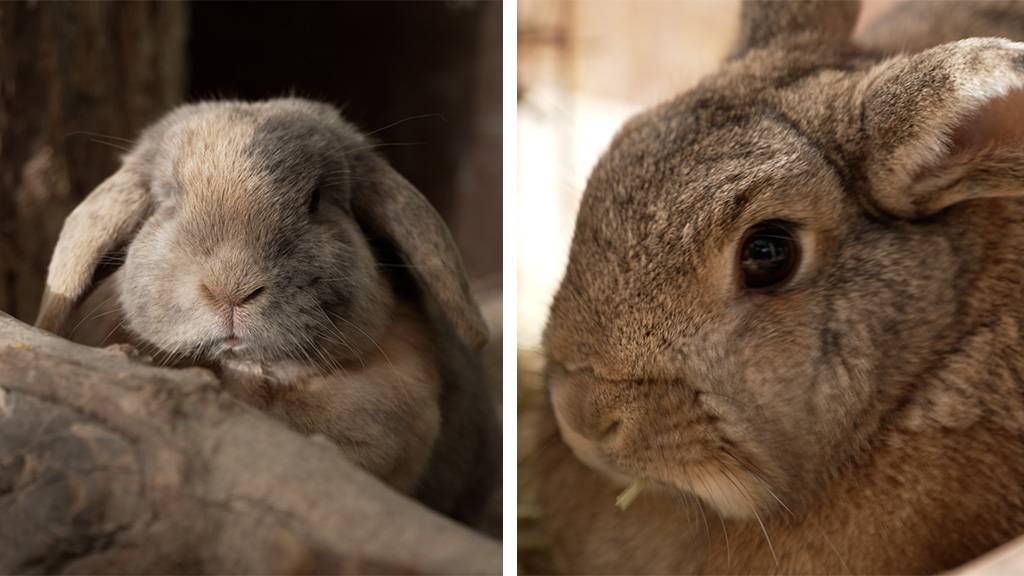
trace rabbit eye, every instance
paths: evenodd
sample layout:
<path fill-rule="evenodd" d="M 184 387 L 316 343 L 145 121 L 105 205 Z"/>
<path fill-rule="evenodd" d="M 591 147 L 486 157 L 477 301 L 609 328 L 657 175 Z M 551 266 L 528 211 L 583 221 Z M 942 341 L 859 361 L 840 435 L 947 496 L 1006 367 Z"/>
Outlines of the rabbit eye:
<path fill-rule="evenodd" d="M 774 287 L 788 280 L 796 270 L 800 255 L 800 246 L 790 226 L 778 221 L 766 221 L 753 226 L 746 234 L 742 243 L 740 253 L 740 268 L 743 287 L 757 289 Z"/>
<path fill-rule="evenodd" d="M 309 201 L 308 210 L 310 213 L 314 213 L 318 208 L 320 201 L 321 196 L 321 192 L 318 186 L 312 193 Z"/>

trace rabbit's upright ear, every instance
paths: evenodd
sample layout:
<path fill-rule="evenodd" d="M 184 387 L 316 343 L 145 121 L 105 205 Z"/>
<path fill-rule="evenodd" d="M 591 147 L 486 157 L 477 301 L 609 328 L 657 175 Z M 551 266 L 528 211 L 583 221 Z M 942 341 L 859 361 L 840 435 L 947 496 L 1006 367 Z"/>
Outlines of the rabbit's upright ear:
<path fill-rule="evenodd" d="M 65 220 L 49 265 L 45 291 L 35 326 L 60 334 L 65 333 L 67 320 L 73 308 L 89 290 L 95 273 L 103 258 L 130 240 L 150 210 L 151 201 L 139 175 L 129 167 L 124 167 L 103 182 L 80 203 Z"/>
<path fill-rule="evenodd" d="M 471 295 L 458 250 L 443 220 L 416 188 L 383 160 L 373 157 L 367 161 L 373 184 L 360 186 L 352 195 L 352 206 L 357 220 L 373 234 L 391 242 L 410 270 L 417 283 L 438 305 L 465 344 L 475 349 L 482 347 L 488 339 L 488 332 L 480 310 Z"/>
<path fill-rule="evenodd" d="M 899 57 L 883 63 L 870 72 L 861 87 L 864 93 L 861 110 L 865 164 L 864 169 L 874 201 L 883 212 L 908 218 L 928 216 L 961 201 L 990 197 L 1024 195 L 1024 44 L 1001 39 L 975 38 L 947 44 L 911 56 Z"/>
<path fill-rule="evenodd" d="M 860 0 L 793 0 L 784 2 L 769 0 L 744 0 L 741 9 L 739 35 L 732 52 L 732 57 L 740 57 L 750 50 L 767 47 L 773 44 L 813 39 L 826 44 L 839 44 L 846 43 L 856 23 L 860 8 Z"/>

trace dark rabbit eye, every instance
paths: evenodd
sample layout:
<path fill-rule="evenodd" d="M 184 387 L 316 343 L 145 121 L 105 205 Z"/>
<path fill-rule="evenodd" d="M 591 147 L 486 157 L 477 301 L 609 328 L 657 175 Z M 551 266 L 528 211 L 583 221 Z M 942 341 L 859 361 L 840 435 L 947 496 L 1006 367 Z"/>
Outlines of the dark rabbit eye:
<path fill-rule="evenodd" d="M 308 207 L 309 213 L 314 213 L 318 208 L 320 202 L 321 194 L 319 186 L 312 192 L 309 203 Z"/>
<path fill-rule="evenodd" d="M 740 249 L 740 268 L 743 287 L 757 289 L 774 287 L 788 280 L 796 270 L 800 255 L 800 246 L 791 228 L 784 223 L 775 221 L 768 221 L 757 224 L 746 233 Z"/>

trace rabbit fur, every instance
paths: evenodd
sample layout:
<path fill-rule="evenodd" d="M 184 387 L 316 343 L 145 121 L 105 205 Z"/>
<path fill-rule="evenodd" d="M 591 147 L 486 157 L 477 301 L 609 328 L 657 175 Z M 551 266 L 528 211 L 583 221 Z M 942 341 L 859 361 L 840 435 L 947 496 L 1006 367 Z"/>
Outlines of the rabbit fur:
<path fill-rule="evenodd" d="M 544 518 L 556 565 L 571 573 L 932 573 L 954 567 L 1024 532 L 1024 147 L 1024 45 L 1005 38 L 962 38 L 949 32 L 954 23 L 972 34 L 1024 34 L 1024 5 L 1009 3 L 927 3 L 898 8 L 863 33 L 864 44 L 851 37 L 860 7 L 853 1 L 744 3 L 740 37 L 730 60 L 692 89 L 627 121 L 594 168 L 581 202 L 565 276 L 553 301 L 544 337 L 550 405 L 535 463 Z M 784 285 L 765 291 L 748 290 L 738 279 L 739 242 L 755 224 L 772 220 L 791 222 L 803 252 L 795 274 Z M 625 511 L 615 508 L 616 495 L 637 479 L 646 487 Z M 931 44 L 925 41 L 929 22 L 939 31 Z"/>
<path fill-rule="evenodd" d="M 469 291 L 459 254 L 442 220 L 417 191 L 372 150 L 375 146 L 328 105 L 294 97 L 260 102 L 206 101 L 177 108 L 143 133 L 118 170 L 87 197 L 66 220 L 52 258 L 37 325 L 88 344 L 128 340 L 162 363 L 206 366 L 218 372 L 226 390 L 308 434 L 321 433 L 335 442 L 347 457 L 396 488 L 470 525 L 480 521 L 500 467 L 496 417 L 477 352 L 488 336 L 480 312 Z M 121 266 L 100 283 L 111 263 Z"/>

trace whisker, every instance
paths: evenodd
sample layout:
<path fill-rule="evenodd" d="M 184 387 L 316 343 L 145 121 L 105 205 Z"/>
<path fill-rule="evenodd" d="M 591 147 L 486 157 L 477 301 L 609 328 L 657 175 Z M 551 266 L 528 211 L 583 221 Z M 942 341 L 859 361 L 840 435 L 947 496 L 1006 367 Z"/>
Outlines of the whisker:
<path fill-rule="evenodd" d="M 446 118 L 442 114 L 438 113 L 429 113 L 409 117 L 393 122 L 390 124 L 367 133 L 363 136 L 369 137 L 401 124 L 416 120 L 437 117 L 443 120 Z"/>
<path fill-rule="evenodd" d="M 90 138 L 90 141 L 94 143 L 98 143 L 117 150 L 124 152 L 129 152 L 130 148 L 119 145 L 114 143 L 108 142 L 94 138 Z"/>
<path fill-rule="evenodd" d="M 382 355 L 384 358 L 392 368 L 392 369 L 397 370 L 387 354 L 374 338 L 368 334 L 358 326 L 343 317 L 336 315 L 331 315 L 340 320 L 359 332 L 371 342 Z"/>
<path fill-rule="evenodd" d="M 95 319 L 100 316 L 93 316 L 113 299 L 117 297 L 117 294 L 115 293 L 94 306 L 89 313 L 79 320 L 71 330 L 68 336 L 73 336 L 79 327 L 84 323 Z M 118 312 L 120 310 L 114 310 L 114 312 Z"/>
<path fill-rule="evenodd" d="M 779 565 L 778 558 L 775 551 L 765 526 L 758 513 L 756 507 L 752 506 L 751 509 L 754 514 L 757 521 L 760 526 L 763 533 L 771 554 L 774 560 L 776 567 Z"/>
<path fill-rule="evenodd" d="M 716 508 L 716 514 L 718 515 L 723 532 L 726 547 L 727 555 L 727 567 L 731 568 L 731 549 L 726 524 L 723 517 L 721 513 Z"/>
<path fill-rule="evenodd" d="M 358 350 L 353 346 L 351 344 L 338 327 L 331 319 L 328 312 L 317 302 L 317 307 L 327 322 L 327 325 L 340 340 L 340 343 L 348 349 L 359 361 L 362 367 L 365 368 L 365 363 Z"/>
<path fill-rule="evenodd" d="M 416 146 L 428 144 L 428 142 L 394 142 L 392 143 L 381 143 L 357 147 L 349 149 L 345 149 L 341 152 L 348 154 L 361 151 L 370 150 L 374 150 L 386 147 L 393 147 Z"/>
<path fill-rule="evenodd" d="M 76 131 L 65 134 L 64 138 L 66 139 L 72 136 L 80 136 L 80 135 L 103 138 L 118 141 L 132 145 L 136 142 L 133 140 L 112 135 L 88 131 Z"/>
<path fill-rule="evenodd" d="M 710 529 L 707 520 L 706 514 L 704 511 L 703 506 L 699 497 L 696 498 L 698 509 L 703 520 L 707 540 L 710 547 L 710 540 L 711 542 Z M 695 476 L 701 481 L 702 485 L 704 485 L 706 490 L 710 493 L 710 491 L 704 479 L 703 474 Z"/>
<path fill-rule="evenodd" d="M 106 343 L 113 334 L 125 324 L 126 319 L 122 319 L 117 325 L 116 324 L 101 341 L 100 346 L 106 345 Z"/>

